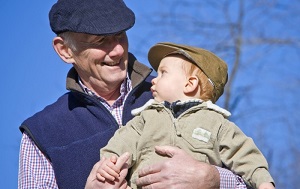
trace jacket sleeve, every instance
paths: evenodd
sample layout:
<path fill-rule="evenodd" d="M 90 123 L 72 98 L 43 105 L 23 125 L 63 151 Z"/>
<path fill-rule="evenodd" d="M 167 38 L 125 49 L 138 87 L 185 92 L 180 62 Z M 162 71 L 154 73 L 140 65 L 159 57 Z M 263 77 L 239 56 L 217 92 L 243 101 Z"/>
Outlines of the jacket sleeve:
<path fill-rule="evenodd" d="M 114 154 L 118 156 L 122 155 L 123 153 L 128 152 L 132 155 L 131 156 L 128 162 L 130 167 L 136 162 L 136 147 L 144 127 L 144 122 L 142 117 L 140 116 L 136 116 L 131 120 L 124 126 L 122 126 L 116 131 L 114 135 L 109 141 L 107 145 L 101 149 L 100 150 L 100 157 L 104 156 L 105 157 L 109 157 L 113 155 Z"/>
<path fill-rule="evenodd" d="M 268 171 L 268 164 L 265 158 L 255 144 L 252 138 L 248 137 L 234 124 L 228 120 L 224 120 L 224 122 L 220 129 L 219 138 L 219 142 L 220 156 L 222 161 L 225 166 L 237 174 L 242 176 L 245 182 L 252 187 L 257 188 L 261 183 L 266 182 L 270 182 L 274 183 L 273 179 Z"/>

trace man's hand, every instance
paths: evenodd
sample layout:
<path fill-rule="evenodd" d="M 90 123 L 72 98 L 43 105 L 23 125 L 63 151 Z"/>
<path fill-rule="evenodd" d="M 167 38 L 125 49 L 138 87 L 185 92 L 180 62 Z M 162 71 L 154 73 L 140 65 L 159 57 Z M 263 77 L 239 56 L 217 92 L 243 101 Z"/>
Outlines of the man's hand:
<path fill-rule="evenodd" d="M 119 174 L 120 175 L 119 179 L 117 179 L 114 181 L 113 182 L 107 181 L 104 182 L 97 179 L 97 172 L 99 168 L 104 161 L 104 158 L 103 158 L 98 162 L 94 165 L 92 171 L 91 171 L 86 183 L 85 189 L 127 189 L 131 188 L 127 186 L 127 182 L 125 179 L 126 176 L 128 171 L 128 167 L 127 163 L 126 163 L 129 158 L 129 154 L 128 153 L 124 153 L 117 159 L 116 166 L 121 170 Z"/>
<path fill-rule="evenodd" d="M 191 189 L 214 189 L 220 187 L 220 180 L 219 173 L 215 167 L 205 163 L 198 161 L 194 159 L 185 152 L 177 147 L 165 146 L 155 147 L 155 149 L 159 155 L 171 157 L 169 159 L 163 162 L 159 163 L 146 167 L 139 171 L 139 177 L 136 181 L 137 185 L 143 187 L 143 189 L 163 189 L 167 188 L 178 189 L 186 188 Z"/>

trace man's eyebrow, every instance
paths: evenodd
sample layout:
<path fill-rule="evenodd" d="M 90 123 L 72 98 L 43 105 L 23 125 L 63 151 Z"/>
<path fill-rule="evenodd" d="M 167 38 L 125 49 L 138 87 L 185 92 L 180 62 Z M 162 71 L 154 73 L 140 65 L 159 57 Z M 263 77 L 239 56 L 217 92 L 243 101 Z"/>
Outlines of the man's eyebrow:
<path fill-rule="evenodd" d="M 81 43 L 90 44 L 96 43 L 103 40 L 105 37 L 106 36 L 94 36 L 92 37 L 91 37 L 88 39 L 78 41 Z"/>

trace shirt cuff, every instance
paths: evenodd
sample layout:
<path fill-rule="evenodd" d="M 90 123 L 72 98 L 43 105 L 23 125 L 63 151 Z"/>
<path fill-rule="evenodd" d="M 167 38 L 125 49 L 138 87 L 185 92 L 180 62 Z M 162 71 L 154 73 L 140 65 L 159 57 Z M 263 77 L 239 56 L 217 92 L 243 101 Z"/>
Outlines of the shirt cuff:
<path fill-rule="evenodd" d="M 247 189 L 247 187 L 243 180 L 240 176 L 233 174 L 230 170 L 222 168 L 216 166 L 217 170 L 219 171 L 220 177 L 220 189 L 232 189 L 230 188 L 239 189 Z"/>

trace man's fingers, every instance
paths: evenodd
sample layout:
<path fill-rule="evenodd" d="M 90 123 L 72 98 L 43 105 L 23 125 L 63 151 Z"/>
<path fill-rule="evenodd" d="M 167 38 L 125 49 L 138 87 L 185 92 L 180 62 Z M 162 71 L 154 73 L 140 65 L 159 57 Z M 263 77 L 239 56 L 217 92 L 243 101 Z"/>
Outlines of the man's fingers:
<path fill-rule="evenodd" d="M 96 176 L 96 172 L 97 174 L 98 169 L 105 160 L 105 157 L 102 157 L 104 158 L 100 158 L 102 159 L 95 164 L 94 165 L 90 173 L 90 176 L 92 176 L 92 174 L 95 178 Z"/>
<path fill-rule="evenodd" d="M 87 188 L 91 187 L 92 182 L 96 180 L 97 180 L 97 172 L 102 163 L 104 162 L 105 158 L 100 158 L 102 159 L 95 164 L 94 165 L 87 179 L 86 186 L 85 188 L 87 189 Z"/>
<path fill-rule="evenodd" d="M 161 171 L 160 167 L 162 166 L 158 164 L 156 164 L 144 168 L 139 171 L 139 176 L 136 180 L 136 184 L 139 186 L 143 186 L 143 188 L 150 184 L 153 185 L 155 183 L 159 182 L 159 177 L 158 179 L 155 173 L 157 173 Z"/>
<path fill-rule="evenodd" d="M 180 148 L 172 146 L 155 146 L 155 152 L 160 155 L 163 156 L 173 157 L 175 154 L 179 154 L 183 151 Z"/>
<path fill-rule="evenodd" d="M 149 166 L 143 167 L 145 168 L 140 169 L 138 173 L 139 177 L 143 177 L 147 175 L 153 174 L 161 171 L 161 167 L 162 167 L 161 163 L 155 163 L 157 164 L 153 164 Z"/>

